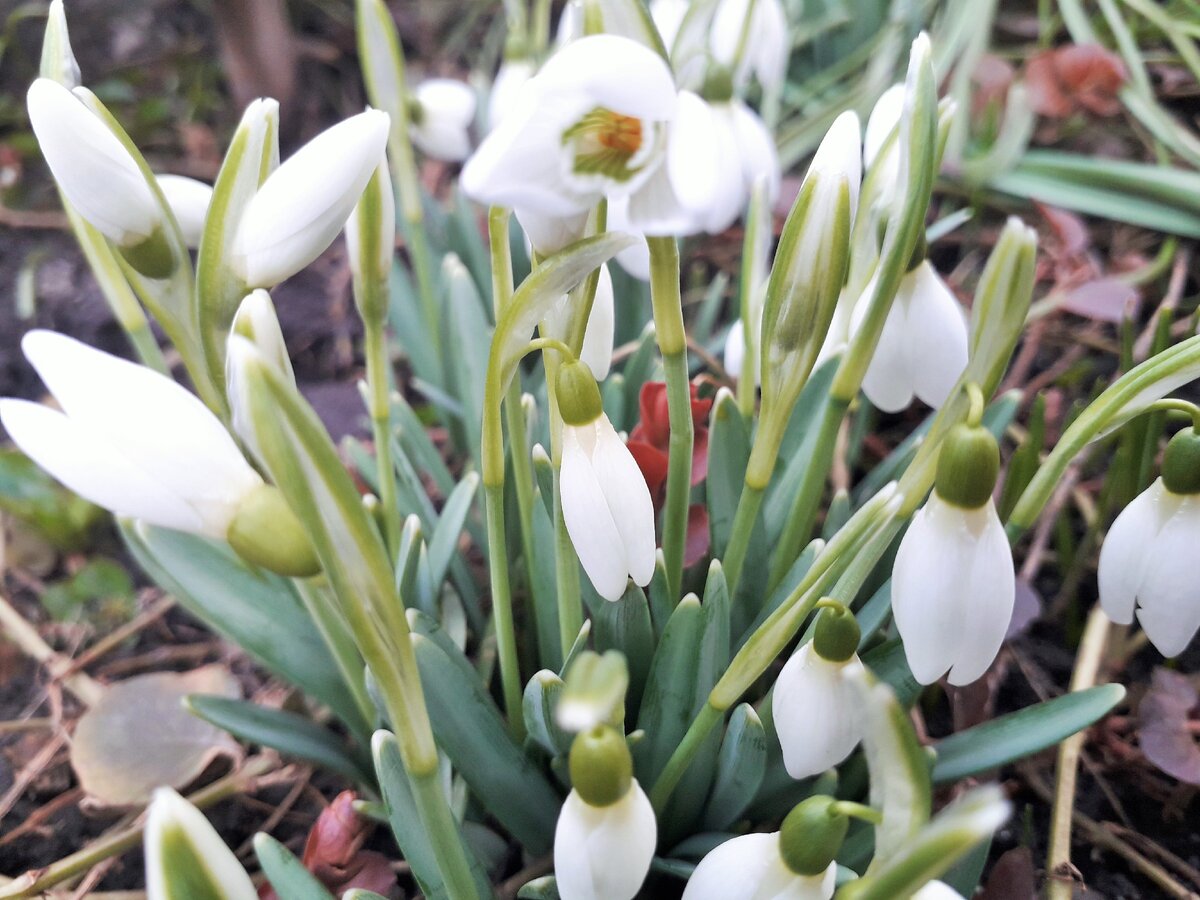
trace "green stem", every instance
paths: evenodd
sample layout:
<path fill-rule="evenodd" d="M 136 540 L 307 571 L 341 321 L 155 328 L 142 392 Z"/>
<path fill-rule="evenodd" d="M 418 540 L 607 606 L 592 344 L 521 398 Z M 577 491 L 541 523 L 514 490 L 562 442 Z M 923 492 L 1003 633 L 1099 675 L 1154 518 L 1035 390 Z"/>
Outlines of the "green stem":
<path fill-rule="evenodd" d="M 656 813 L 661 815 L 672 792 L 685 773 L 709 734 L 723 719 L 725 710 L 712 705 L 711 699 L 702 708 L 691 723 L 687 731 L 657 779 L 650 794 L 650 799 Z"/>
<path fill-rule="evenodd" d="M 390 393 L 389 371 L 390 363 L 384 323 L 364 320 L 364 346 L 370 417 L 376 458 L 378 480 L 383 517 L 385 541 L 390 557 L 393 561 L 399 550 L 402 525 L 398 499 L 395 467 L 392 455 Z"/>
<path fill-rule="evenodd" d="M 663 547 L 669 595 L 673 602 L 678 599 L 681 586 L 690 494 L 693 444 L 693 428 L 687 358 L 686 335 L 683 322 L 678 250 L 674 238 L 649 237 L 651 294 L 657 342 L 662 356 L 666 379 L 670 433 L 666 499 L 663 516 Z"/>
<path fill-rule="evenodd" d="M 516 642 L 508 564 L 508 551 L 504 517 L 503 483 L 496 485 L 485 485 L 485 500 L 493 613 L 495 622 L 502 691 L 510 731 L 519 743 L 524 737 L 524 723 L 522 705 L 522 691 Z"/>
<path fill-rule="evenodd" d="M 805 469 L 800 487 L 797 491 L 776 548 L 770 571 L 769 590 L 774 590 L 782 580 L 793 562 L 809 539 L 833 458 L 837 435 L 849 404 L 830 397 L 825 406 L 818 430 L 809 464 Z"/>
<path fill-rule="evenodd" d="M 738 583 L 755 525 L 765 494 L 764 490 L 746 483 L 740 496 L 731 530 L 729 543 L 722 561 L 730 596 L 735 598 Z"/>
<path fill-rule="evenodd" d="M 450 863 L 439 867 L 448 896 L 452 900 L 475 900 L 480 897 L 458 826 L 450 807 L 438 768 L 428 771 L 408 772 L 413 797 L 432 847 L 437 848 L 444 858 L 446 849 L 453 848 L 450 860 L 440 859 L 439 862 Z"/>
<path fill-rule="evenodd" d="M 1200 407 L 1193 403 L 1177 398 L 1164 398 L 1151 404 L 1146 412 L 1166 411 L 1171 412 L 1180 412 L 1189 416 L 1192 420 L 1193 428 L 1200 433 Z"/>
<path fill-rule="evenodd" d="M 560 468 L 556 465 L 554 469 L 554 518 L 556 561 L 556 591 L 558 607 L 559 632 L 562 657 L 566 659 L 583 625 L 578 558 L 567 530 L 562 510 Z"/>
<path fill-rule="evenodd" d="M 832 803 L 832 810 L 843 815 L 861 820 L 877 826 L 882 824 L 883 815 L 881 811 L 867 805 L 854 802 L 841 800 Z"/>

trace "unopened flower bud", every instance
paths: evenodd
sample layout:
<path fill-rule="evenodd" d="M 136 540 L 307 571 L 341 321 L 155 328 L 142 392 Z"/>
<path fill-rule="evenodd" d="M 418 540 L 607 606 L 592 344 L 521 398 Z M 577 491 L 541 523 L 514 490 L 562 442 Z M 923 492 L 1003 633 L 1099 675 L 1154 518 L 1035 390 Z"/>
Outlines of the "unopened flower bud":
<path fill-rule="evenodd" d="M 840 850 L 849 826 L 849 817 L 837 811 L 833 797 L 818 795 L 807 799 L 796 806 L 783 821 L 779 834 L 780 852 L 785 863 L 795 874 L 812 876 L 824 873 L 828 868 Z"/>
<path fill-rule="evenodd" d="M 229 527 L 227 538 L 230 545 L 242 558 L 274 573 L 291 577 L 308 577 L 319 573 L 321 567 L 310 540 L 302 525 L 277 488 L 262 483 L 244 496 Z"/>

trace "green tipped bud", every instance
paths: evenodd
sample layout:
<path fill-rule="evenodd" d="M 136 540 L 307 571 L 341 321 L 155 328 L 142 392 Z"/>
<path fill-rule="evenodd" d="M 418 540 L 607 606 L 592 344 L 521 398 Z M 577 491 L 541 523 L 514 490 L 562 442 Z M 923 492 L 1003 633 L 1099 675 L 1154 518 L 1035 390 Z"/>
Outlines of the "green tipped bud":
<path fill-rule="evenodd" d="M 935 487 L 937 494 L 944 500 L 963 509 L 979 509 L 991 500 L 999 469 L 999 450 L 996 440 L 985 427 L 958 424 L 948 433 L 939 452 Z"/>
<path fill-rule="evenodd" d="M 584 732 L 609 721 L 619 721 L 629 680 L 628 669 L 625 657 L 620 651 L 610 650 L 601 655 L 589 650 L 581 653 L 572 664 L 566 674 L 565 688 L 557 708 L 557 720 L 560 727 L 570 732 Z"/>
<path fill-rule="evenodd" d="M 603 411 L 601 397 L 597 383 L 588 365 L 576 359 L 562 365 L 559 370 L 556 382 L 556 397 L 560 413 L 565 424 L 579 426 L 589 424 L 599 418 Z"/>
<path fill-rule="evenodd" d="M 1200 436 L 1194 427 L 1188 427 L 1177 433 L 1169 442 L 1164 454 L 1162 469 L 1163 484 L 1172 494 L 1187 495 L 1200 493 Z"/>
<path fill-rule="evenodd" d="M 835 800 L 830 796 L 817 795 L 809 798 L 797 805 L 783 821 L 779 834 L 780 854 L 786 866 L 797 875 L 814 876 L 824 872 L 840 851 L 849 826 L 849 818 L 837 810 Z"/>
<path fill-rule="evenodd" d="M 861 637 L 861 632 L 855 617 L 845 605 L 832 600 L 823 600 L 824 608 L 817 620 L 813 642 L 815 652 L 824 659 L 833 662 L 846 662 L 856 653 Z"/>
<path fill-rule="evenodd" d="M 173 273 L 177 266 L 176 258 L 161 226 L 158 226 L 149 237 L 131 246 L 119 246 L 119 251 L 126 261 L 137 271 L 144 276 L 155 279 L 165 279 Z"/>
<path fill-rule="evenodd" d="M 632 760 L 625 738 L 613 727 L 602 725 L 577 736 L 572 745 L 569 755 L 569 771 L 573 787 L 587 804 L 594 807 L 610 806 L 624 797 L 630 789 L 632 782 Z"/>
<path fill-rule="evenodd" d="M 249 491 L 243 499 L 229 527 L 226 537 L 231 547 L 245 560 L 275 573 L 289 577 L 309 577 L 321 572 L 321 566 L 313 547 L 303 526 L 278 489 L 270 485 L 262 484 Z"/>

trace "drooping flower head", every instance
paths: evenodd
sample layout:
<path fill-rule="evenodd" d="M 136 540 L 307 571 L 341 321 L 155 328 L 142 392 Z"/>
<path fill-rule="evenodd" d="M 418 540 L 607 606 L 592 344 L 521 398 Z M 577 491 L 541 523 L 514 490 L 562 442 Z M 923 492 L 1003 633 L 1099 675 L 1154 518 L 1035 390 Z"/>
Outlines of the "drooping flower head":
<path fill-rule="evenodd" d="M 449 162 L 460 162 L 470 156 L 471 144 L 468 132 L 475 115 L 476 105 L 475 92 L 465 83 L 452 79 L 437 78 L 426 80 L 416 87 L 410 112 L 412 141 L 429 157 Z"/>

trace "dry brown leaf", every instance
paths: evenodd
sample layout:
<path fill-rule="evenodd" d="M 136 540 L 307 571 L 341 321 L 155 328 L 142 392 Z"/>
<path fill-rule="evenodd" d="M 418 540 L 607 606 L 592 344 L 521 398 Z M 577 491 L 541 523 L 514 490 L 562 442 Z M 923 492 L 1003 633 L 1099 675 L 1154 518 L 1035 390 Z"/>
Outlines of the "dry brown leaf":
<path fill-rule="evenodd" d="M 182 702 L 188 694 L 210 694 L 235 698 L 241 693 L 235 678 L 223 666 L 211 665 L 186 673 L 154 673 L 138 676 L 108 686 L 99 702 L 80 718 L 73 737 L 70 760 L 81 784 L 91 800 L 105 806 L 129 806 L 147 802 L 155 788 L 164 785 L 182 790 L 218 757 L 240 758 L 241 749 L 226 733 L 187 711 Z"/>
<path fill-rule="evenodd" d="M 1092 320 L 1119 323 L 1129 316 L 1136 320 L 1140 298 L 1138 291 L 1126 282 L 1114 277 L 1104 277 L 1091 280 L 1072 289 L 1060 304 L 1061 309 Z"/>
<path fill-rule="evenodd" d="M 979 895 L 978 900 L 1034 900 L 1037 895 L 1035 881 L 1035 873 L 1031 851 L 1026 847 L 1016 847 L 1004 853 L 996 862 L 983 890 Z"/>
<path fill-rule="evenodd" d="M 1190 680 L 1182 674 L 1163 668 L 1154 670 L 1151 688 L 1143 698 L 1138 709 L 1138 730 L 1140 747 L 1147 759 L 1164 772 L 1184 782 L 1200 785 L 1200 749 L 1190 730 L 1190 716 L 1200 703 L 1200 695 Z"/>

